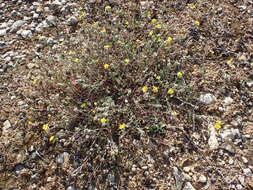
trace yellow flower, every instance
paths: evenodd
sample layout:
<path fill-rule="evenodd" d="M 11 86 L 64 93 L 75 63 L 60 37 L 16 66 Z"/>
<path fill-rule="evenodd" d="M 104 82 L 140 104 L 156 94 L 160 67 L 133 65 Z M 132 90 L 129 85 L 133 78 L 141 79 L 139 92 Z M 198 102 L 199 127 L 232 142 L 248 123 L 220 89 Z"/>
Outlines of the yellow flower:
<path fill-rule="evenodd" d="M 169 44 L 172 42 L 173 38 L 172 37 L 168 37 L 164 42 L 164 43 Z"/>
<path fill-rule="evenodd" d="M 137 39 L 136 41 L 137 43 L 141 42 L 141 40 Z"/>
<path fill-rule="evenodd" d="M 176 116 L 180 114 L 179 113 L 175 111 L 172 111 L 171 115 L 172 113 L 172 116 Z"/>
<path fill-rule="evenodd" d="M 96 112 L 95 108 L 94 110 L 92 110 L 93 113 L 97 113 Z"/>
<path fill-rule="evenodd" d="M 232 58 L 228 60 L 227 63 L 229 65 L 231 65 L 233 61 L 233 58 Z"/>
<path fill-rule="evenodd" d="M 160 74 L 159 76 L 158 74 L 156 77 L 157 80 L 160 80 L 161 78 Z"/>
<path fill-rule="evenodd" d="M 191 3 L 186 4 L 189 5 L 187 6 L 193 9 L 197 8 L 195 7 L 197 6 Z"/>
<path fill-rule="evenodd" d="M 49 139 L 50 143 L 51 142 L 54 140 L 54 136 L 51 136 Z"/>
<path fill-rule="evenodd" d="M 152 89 L 153 94 L 154 93 L 157 93 L 159 89 L 159 88 L 154 86 Z"/>
<path fill-rule="evenodd" d="M 109 120 L 105 118 L 101 118 L 103 119 L 100 119 L 100 122 L 103 124 L 107 123 L 108 121 Z"/>
<path fill-rule="evenodd" d="M 125 123 L 121 124 L 117 127 L 120 129 L 123 129 L 127 126 L 124 124 Z"/>
<path fill-rule="evenodd" d="M 97 22 L 93 22 L 93 26 L 97 26 L 99 24 Z"/>
<path fill-rule="evenodd" d="M 103 65 L 104 69 L 108 69 L 109 68 L 109 64 L 105 64 Z"/>
<path fill-rule="evenodd" d="M 107 5 L 105 8 L 105 10 L 111 9 L 111 6 Z"/>
<path fill-rule="evenodd" d="M 92 103 L 96 106 L 97 106 L 97 102 Z"/>
<path fill-rule="evenodd" d="M 162 25 L 161 24 L 157 24 L 155 27 L 155 28 L 160 29 L 162 28 Z"/>
<path fill-rule="evenodd" d="M 183 77 L 183 73 L 182 72 L 178 72 L 177 75 L 178 78 L 182 78 Z"/>
<path fill-rule="evenodd" d="M 125 63 L 129 63 L 131 61 L 127 58 L 125 59 L 124 60 Z"/>
<path fill-rule="evenodd" d="M 154 18 L 150 21 L 153 23 L 156 23 L 157 21 L 158 20 Z"/>
<path fill-rule="evenodd" d="M 49 128 L 48 124 L 44 124 L 42 127 L 43 130 L 47 131 Z"/>
<path fill-rule="evenodd" d="M 51 118 L 53 116 L 50 114 L 48 114 L 48 118 Z"/>
<path fill-rule="evenodd" d="M 82 108 L 86 107 L 86 103 L 84 103 L 79 106 Z"/>
<path fill-rule="evenodd" d="M 175 91 L 171 88 L 166 92 L 170 95 L 173 95 Z"/>
<path fill-rule="evenodd" d="M 106 49 L 110 48 L 110 45 L 105 45 L 104 48 Z"/>
<path fill-rule="evenodd" d="M 142 90 L 145 94 L 148 90 L 148 87 L 147 86 L 143 86 L 142 89 Z"/>
<path fill-rule="evenodd" d="M 76 63 L 79 63 L 80 61 L 80 59 L 79 58 L 75 58 L 73 61 Z"/>
<path fill-rule="evenodd" d="M 82 11 L 79 16 L 80 19 L 82 19 L 85 15 L 84 11 L 83 13 Z"/>
<path fill-rule="evenodd" d="M 129 25 L 129 22 L 127 21 L 124 22 L 126 23 L 124 24 Z"/>
<path fill-rule="evenodd" d="M 31 82 L 34 84 L 36 84 L 38 80 L 39 79 L 35 79 Z"/>
<path fill-rule="evenodd" d="M 27 122 L 28 125 L 32 125 L 33 123 L 30 121 Z"/>
<path fill-rule="evenodd" d="M 102 33 L 106 33 L 106 29 L 104 27 L 100 32 Z"/>
<path fill-rule="evenodd" d="M 223 123 L 219 120 L 218 119 L 215 123 L 214 127 L 217 131 L 218 130 L 221 128 L 222 124 Z"/>
<path fill-rule="evenodd" d="M 195 19 L 195 23 L 194 21 L 195 25 L 199 25 L 198 26 L 200 25 L 200 21 L 196 20 Z"/>
<path fill-rule="evenodd" d="M 150 31 L 149 34 L 149 36 L 152 36 L 153 35 L 153 31 Z"/>

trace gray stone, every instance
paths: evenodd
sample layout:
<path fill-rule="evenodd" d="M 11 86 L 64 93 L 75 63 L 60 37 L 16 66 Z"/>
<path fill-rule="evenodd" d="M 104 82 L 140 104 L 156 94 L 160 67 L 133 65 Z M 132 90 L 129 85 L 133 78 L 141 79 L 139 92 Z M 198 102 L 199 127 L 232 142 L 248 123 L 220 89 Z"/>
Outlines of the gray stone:
<path fill-rule="evenodd" d="M 21 20 L 17 20 L 19 21 L 14 22 L 11 27 L 10 30 L 11 33 L 13 33 L 17 32 L 20 27 L 26 23 L 26 21 Z"/>
<path fill-rule="evenodd" d="M 67 190 L 75 190 L 77 189 L 73 186 L 69 186 L 68 185 Z"/>
<path fill-rule="evenodd" d="M 70 154 L 66 152 L 63 152 L 63 153 L 57 156 L 56 162 L 60 164 L 67 163 L 68 163 L 70 158 Z"/>
<path fill-rule="evenodd" d="M 206 183 L 207 181 L 207 180 L 206 176 L 203 175 L 199 176 L 198 181 L 198 182 L 202 183 Z"/>
<path fill-rule="evenodd" d="M 213 126 L 210 125 L 209 127 L 210 135 L 208 142 L 208 144 L 211 150 L 214 150 L 218 148 L 219 146 L 219 144 L 216 136 L 216 132 Z"/>
<path fill-rule="evenodd" d="M 232 140 L 236 138 L 237 136 L 240 137 L 241 135 L 239 129 L 235 129 L 231 128 L 232 129 L 227 129 L 223 131 L 220 135 L 221 137 L 224 141 L 227 140 Z"/>
<path fill-rule="evenodd" d="M 201 102 L 208 105 L 209 104 L 213 104 L 211 103 L 215 102 L 216 98 L 213 94 L 209 93 L 201 95 L 199 99 L 200 101 Z"/>
<path fill-rule="evenodd" d="M 47 24 L 50 26 L 55 26 L 56 24 L 57 17 L 51 15 L 47 17 L 46 20 Z"/>
<path fill-rule="evenodd" d="M 4 29 L 8 27 L 8 23 L 5 22 L 0 25 L 0 29 Z"/>
<path fill-rule="evenodd" d="M 253 81 L 248 82 L 246 83 L 249 88 L 252 88 L 253 86 Z"/>
<path fill-rule="evenodd" d="M 223 148 L 230 153 L 234 154 L 236 150 L 235 149 L 231 144 L 227 144 L 223 145 Z"/>
<path fill-rule="evenodd" d="M 242 157 L 242 159 L 243 163 L 247 164 L 248 163 L 248 159 L 244 157 Z"/>
<path fill-rule="evenodd" d="M 190 182 L 186 182 L 184 187 L 183 190 L 196 190 L 191 184 Z"/>
<path fill-rule="evenodd" d="M 24 38 L 31 38 L 32 37 L 32 33 L 31 30 L 24 30 L 21 32 L 21 36 Z"/>
<path fill-rule="evenodd" d="M 247 168 L 243 169 L 244 176 L 245 174 L 247 177 L 251 177 L 252 176 L 252 172 L 250 168 Z"/>
<path fill-rule="evenodd" d="M 75 25 L 80 21 L 75 17 L 73 16 L 69 18 L 68 21 L 68 25 L 72 25 L 71 26 Z"/>
<path fill-rule="evenodd" d="M 7 120 L 3 123 L 2 134 L 5 135 L 10 132 L 8 131 L 10 130 L 12 126 L 9 120 Z"/>
<path fill-rule="evenodd" d="M 237 190 L 239 190 L 243 189 L 242 185 L 241 184 L 237 184 L 236 186 Z"/>
<path fill-rule="evenodd" d="M 224 100 L 224 105 L 226 106 L 232 104 L 234 100 L 230 97 L 226 97 Z"/>
<path fill-rule="evenodd" d="M 5 29 L 1 29 L 0 32 L 0 36 L 2 37 L 6 35 L 7 34 L 7 30 Z"/>

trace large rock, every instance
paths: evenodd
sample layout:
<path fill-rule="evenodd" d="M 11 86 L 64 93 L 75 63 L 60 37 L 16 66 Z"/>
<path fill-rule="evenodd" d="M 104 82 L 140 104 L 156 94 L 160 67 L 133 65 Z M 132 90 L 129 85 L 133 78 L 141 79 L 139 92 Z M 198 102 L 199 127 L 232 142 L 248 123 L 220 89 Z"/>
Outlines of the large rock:
<path fill-rule="evenodd" d="M 10 30 L 11 33 L 13 33 L 17 32 L 20 27 L 26 23 L 26 21 L 20 20 L 15 22 L 14 22 L 11 27 Z"/>

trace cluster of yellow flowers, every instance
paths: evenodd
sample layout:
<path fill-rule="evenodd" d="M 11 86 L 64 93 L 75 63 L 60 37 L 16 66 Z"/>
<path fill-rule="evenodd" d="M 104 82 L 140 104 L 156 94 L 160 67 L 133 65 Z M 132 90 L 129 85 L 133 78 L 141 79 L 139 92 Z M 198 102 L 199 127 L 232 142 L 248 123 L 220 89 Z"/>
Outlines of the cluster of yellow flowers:
<path fill-rule="evenodd" d="M 100 121 L 101 124 L 104 125 L 108 123 L 109 122 L 107 118 L 101 118 Z M 122 123 L 118 125 L 118 129 L 122 129 L 126 128 L 126 124 Z"/>

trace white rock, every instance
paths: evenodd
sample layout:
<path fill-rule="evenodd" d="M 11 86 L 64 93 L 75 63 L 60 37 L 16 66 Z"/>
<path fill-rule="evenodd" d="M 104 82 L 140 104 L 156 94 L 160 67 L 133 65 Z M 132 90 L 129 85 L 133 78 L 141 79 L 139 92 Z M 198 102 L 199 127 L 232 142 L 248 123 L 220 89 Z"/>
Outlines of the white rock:
<path fill-rule="evenodd" d="M 31 38 L 32 36 L 32 32 L 29 30 L 24 30 L 21 32 L 21 36 L 24 38 Z"/>
<path fill-rule="evenodd" d="M 245 177 L 243 176 L 238 176 L 238 178 L 239 182 L 243 185 L 245 185 Z"/>
<path fill-rule="evenodd" d="M 208 144 L 211 150 L 214 150 L 218 148 L 219 146 L 219 144 L 216 136 L 216 132 L 213 126 L 209 126 L 210 136 L 208 142 Z"/>
<path fill-rule="evenodd" d="M 253 81 L 248 82 L 246 83 L 249 88 L 252 88 L 253 86 Z"/>
<path fill-rule="evenodd" d="M 224 100 L 224 105 L 226 106 L 232 104 L 234 100 L 230 97 L 226 97 Z"/>
<path fill-rule="evenodd" d="M 203 175 L 199 176 L 198 181 L 198 182 L 202 183 L 206 183 L 207 181 L 207 180 L 206 176 Z"/>
<path fill-rule="evenodd" d="M 12 127 L 10 121 L 8 120 L 6 120 L 3 124 L 2 132 L 3 134 L 4 135 L 8 133 L 10 128 Z"/>
<path fill-rule="evenodd" d="M 201 95 L 199 99 L 200 101 L 201 102 L 208 105 L 208 104 L 212 104 L 215 100 L 216 102 L 216 97 L 212 94 L 210 93 L 205 94 Z"/>
<path fill-rule="evenodd" d="M 236 186 L 237 190 L 239 190 L 243 189 L 242 185 L 241 184 L 237 184 Z"/>
<path fill-rule="evenodd" d="M 0 31 L 0 35 L 1 37 L 6 35 L 7 34 L 7 30 L 5 29 L 1 29 Z"/>
<path fill-rule="evenodd" d="M 251 177 L 252 176 L 252 172 L 250 168 L 247 168 L 243 169 L 243 172 L 246 176 Z"/>
<path fill-rule="evenodd" d="M 248 162 L 247 158 L 243 157 L 242 158 L 243 163 L 247 164 Z"/>
<path fill-rule="evenodd" d="M 68 21 L 68 25 L 76 25 L 78 22 L 79 20 L 75 17 L 73 16 L 69 18 Z"/>
<path fill-rule="evenodd" d="M 196 190 L 191 184 L 190 182 L 186 182 L 184 187 L 183 190 Z"/>
<path fill-rule="evenodd" d="M 227 129 L 223 131 L 220 135 L 223 140 L 231 140 L 235 139 L 236 136 L 240 137 L 241 135 L 239 129 L 235 129 L 231 128 L 232 129 Z"/>
<path fill-rule="evenodd" d="M 8 23 L 5 22 L 0 25 L 0 29 L 4 29 L 8 27 Z"/>
<path fill-rule="evenodd" d="M 46 20 L 47 24 L 51 26 L 57 25 L 56 24 L 57 17 L 51 15 L 47 17 Z"/>
<path fill-rule="evenodd" d="M 11 34 L 12 33 L 18 32 L 17 31 L 20 27 L 26 23 L 25 21 L 21 20 L 14 22 L 11 27 L 10 30 Z"/>

